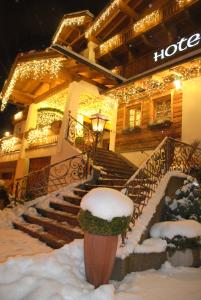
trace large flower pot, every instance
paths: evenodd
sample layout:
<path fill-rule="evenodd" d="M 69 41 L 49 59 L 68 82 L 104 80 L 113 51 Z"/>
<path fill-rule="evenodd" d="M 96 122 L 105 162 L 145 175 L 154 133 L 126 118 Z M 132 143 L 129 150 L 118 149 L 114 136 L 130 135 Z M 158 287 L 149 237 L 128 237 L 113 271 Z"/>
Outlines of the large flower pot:
<path fill-rule="evenodd" d="M 97 287 L 103 284 L 108 284 L 112 271 L 115 259 L 116 252 L 118 239 L 118 236 L 108 236 L 96 235 L 85 232 L 84 239 L 84 253 L 85 269 L 87 281 L 96 287 Z"/>

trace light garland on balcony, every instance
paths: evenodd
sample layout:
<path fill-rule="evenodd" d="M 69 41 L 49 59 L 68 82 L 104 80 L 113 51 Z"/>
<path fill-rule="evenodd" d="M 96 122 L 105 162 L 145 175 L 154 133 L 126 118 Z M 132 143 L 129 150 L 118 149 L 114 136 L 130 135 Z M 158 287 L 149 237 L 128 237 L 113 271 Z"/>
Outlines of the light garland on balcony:
<path fill-rule="evenodd" d="M 50 126 L 45 126 L 41 128 L 39 128 L 31 129 L 27 132 L 26 137 L 28 144 L 47 144 L 48 142 L 48 138 L 50 135 Z"/>
<path fill-rule="evenodd" d="M 201 58 L 191 62 L 174 68 L 170 70 L 168 75 L 166 71 L 165 75 L 159 73 L 150 77 L 146 77 L 143 79 L 113 91 L 108 94 L 109 96 L 119 100 L 119 102 L 125 103 L 129 103 L 131 99 L 134 100 L 138 100 L 151 97 L 157 94 L 163 94 L 168 90 L 172 88 L 172 84 L 175 79 L 179 79 L 183 81 L 193 79 L 201 76 Z M 156 79 L 160 76 L 160 80 Z"/>
<path fill-rule="evenodd" d="M 47 75 L 49 75 L 51 79 L 52 78 L 56 78 L 57 77 L 59 72 L 62 67 L 64 58 L 58 57 L 59 58 L 54 58 L 35 60 L 30 61 L 26 62 L 18 63 L 16 67 L 11 80 L 10 81 L 2 100 L 1 109 L 2 112 L 4 110 L 11 95 L 14 89 L 16 82 L 19 80 L 30 78 L 34 79 L 38 79 L 42 78 Z"/>
<path fill-rule="evenodd" d="M 88 38 L 92 36 L 103 24 L 106 20 L 111 14 L 112 13 L 119 7 L 121 0 L 114 0 L 108 8 L 101 14 L 99 18 L 97 18 L 91 27 L 87 30 L 85 34 L 86 38 Z"/>
<path fill-rule="evenodd" d="M 158 24 L 161 20 L 162 15 L 161 14 L 160 10 L 156 10 L 154 11 L 138 21 L 133 25 L 133 32 L 136 36 L 137 35 L 143 32 L 144 32 L 149 29 L 149 28 L 154 26 Z"/>
<path fill-rule="evenodd" d="M 58 31 L 57 32 L 57 33 L 54 38 L 53 43 L 57 43 L 55 42 L 59 39 L 58 38 L 64 27 L 80 26 L 84 25 L 86 18 L 86 16 L 81 16 L 79 17 L 75 17 L 64 19 Z"/>
<path fill-rule="evenodd" d="M 176 0 L 176 1 L 181 8 L 184 7 L 193 1 L 194 0 Z"/>
<path fill-rule="evenodd" d="M 5 154 L 5 153 L 9 153 L 15 151 L 15 147 L 19 142 L 19 138 L 15 137 L 11 137 L 9 138 L 5 138 L 1 140 L 1 152 Z"/>
<path fill-rule="evenodd" d="M 49 108 L 45 108 L 38 110 L 37 115 L 37 126 L 41 127 L 44 126 L 52 124 L 54 121 L 58 121 L 62 120 L 63 116 L 63 112 L 56 109 L 54 109 L 47 107 Z"/>
<path fill-rule="evenodd" d="M 131 30 L 131 35 L 136 36 L 139 34 L 144 32 L 150 28 L 156 25 L 161 21 L 162 15 L 160 11 L 161 10 L 156 10 L 151 13 L 138 21 L 134 24 Z M 125 42 L 126 36 L 121 34 L 117 34 L 105 42 L 100 45 L 99 50 L 100 55 L 103 55 L 107 53 L 113 49 L 121 45 Z M 129 29 L 128 32 L 130 31 Z M 130 33 L 129 36 L 130 38 Z"/>
<path fill-rule="evenodd" d="M 106 53 L 107 53 L 113 49 L 117 47 L 121 44 L 123 43 L 122 35 L 118 34 L 114 36 L 102 44 L 100 45 L 99 50 L 102 55 Z"/>

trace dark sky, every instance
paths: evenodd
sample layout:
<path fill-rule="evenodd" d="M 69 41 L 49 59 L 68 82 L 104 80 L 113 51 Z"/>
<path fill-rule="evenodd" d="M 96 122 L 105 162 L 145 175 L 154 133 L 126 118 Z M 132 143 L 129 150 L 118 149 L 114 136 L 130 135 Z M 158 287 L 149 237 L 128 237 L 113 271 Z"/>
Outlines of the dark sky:
<path fill-rule="evenodd" d="M 18 52 L 23 52 L 35 49 L 38 50 L 44 49 L 50 45 L 54 33 L 60 21 L 64 14 L 82 10 L 88 10 L 96 16 L 105 6 L 110 0 L 0 0 L 0 91 L 2 88 L 3 84 L 9 73 L 10 68 Z M 11 128 L 11 118 L 17 108 L 9 104 L 7 108 L 2 114 L 0 111 L 0 137 L 5 130 Z"/>

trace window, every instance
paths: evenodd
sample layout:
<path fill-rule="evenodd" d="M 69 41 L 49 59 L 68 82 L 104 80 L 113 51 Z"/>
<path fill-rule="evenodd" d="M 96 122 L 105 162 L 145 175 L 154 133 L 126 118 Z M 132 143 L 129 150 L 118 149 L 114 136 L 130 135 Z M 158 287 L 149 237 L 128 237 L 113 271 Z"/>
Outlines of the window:
<path fill-rule="evenodd" d="M 140 127 L 141 123 L 141 107 L 140 106 L 133 108 L 129 109 L 129 128 Z"/>
<path fill-rule="evenodd" d="M 171 120 L 171 101 L 170 97 L 165 97 L 165 98 L 158 100 L 154 101 L 154 121 L 163 120 Z"/>

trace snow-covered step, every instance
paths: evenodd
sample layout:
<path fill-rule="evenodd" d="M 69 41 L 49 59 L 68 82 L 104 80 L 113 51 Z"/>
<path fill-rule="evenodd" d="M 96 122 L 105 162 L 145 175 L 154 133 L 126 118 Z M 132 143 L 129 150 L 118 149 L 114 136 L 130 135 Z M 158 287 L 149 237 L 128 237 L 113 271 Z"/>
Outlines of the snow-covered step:
<path fill-rule="evenodd" d="M 78 205 L 80 205 L 81 197 L 80 196 L 76 196 L 75 194 L 75 196 L 63 195 L 63 200 L 72 204 L 80 206 Z"/>
<path fill-rule="evenodd" d="M 65 222 L 59 222 L 55 220 L 50 219 L 45 217 L 40 216 L 40 217 L 33 215 L 24 214 L 23 216 L 26 222 L 33 223 L 42 226 L 45 230 L 54 235 L 64 240 L 68 241 L 72 240 L 71 241 L 76 238 L 83 238 L 83 234 L 80 228 L 76 227 L 70 225 Z"/>
<path fill-rule="evenodd" d="M 77 215 L 79 213 L 80 207 L 81 206 L 75 205 L 74 205 L 71 203 L 59 203 L 52 201 L 50 201 L 49 205 L 53 208 L 58 210 L 70 213 Z"/>
<path fill-rule="evenodd" d="M 61 248 L 63 246 L 68 242 L 64 240 L 57 237 L 56 236 L 45 231 L 43 229 L 41 226 L 36 226 L 36 224 L 31 224 L 23 222 L 19 222 L 15 221 L 16 222 L 13 222 L 14 227 L 19 230 L 30 235 L 31 236 L 38 239 L 42 242 L 43 242 L 52 248 L 57 249 L 57 248 Z M 69 241 L 70 243 L 70 240 Z"/>
<path fill-rule="evenodd" d="M 80 198 L 82 197 L 90 191 L 87 190 L 78 188 L 74 188 L 73 192 L 75 192 L 73 193 L 77 195 L 81 197 L 78 198 L 82 199 Z"/>
<path fill-rule="evenodd" d="M 107 185 L 97 184 L 85 184 L 86 188 L 89 190 L 94 189 L 92 188 L 103 187 L 112 188 L 118 190 L 124 189 L 126 187 L 122 185 L 109 185 L 105 186 Z"/>
<path fill-rule="evenodd" d="M 41 208 L 37 208 L 37 212 L 43 216 L 48 218 L 63 222 L 67 222 L 69 224 L 73 226 L 79 226 L 78 219 L 76 218 L 78 217 L 73 214 L 68 213 L 66 212 L 55 210 L 51 208 L 47 208 L 45 209 Z"/>

